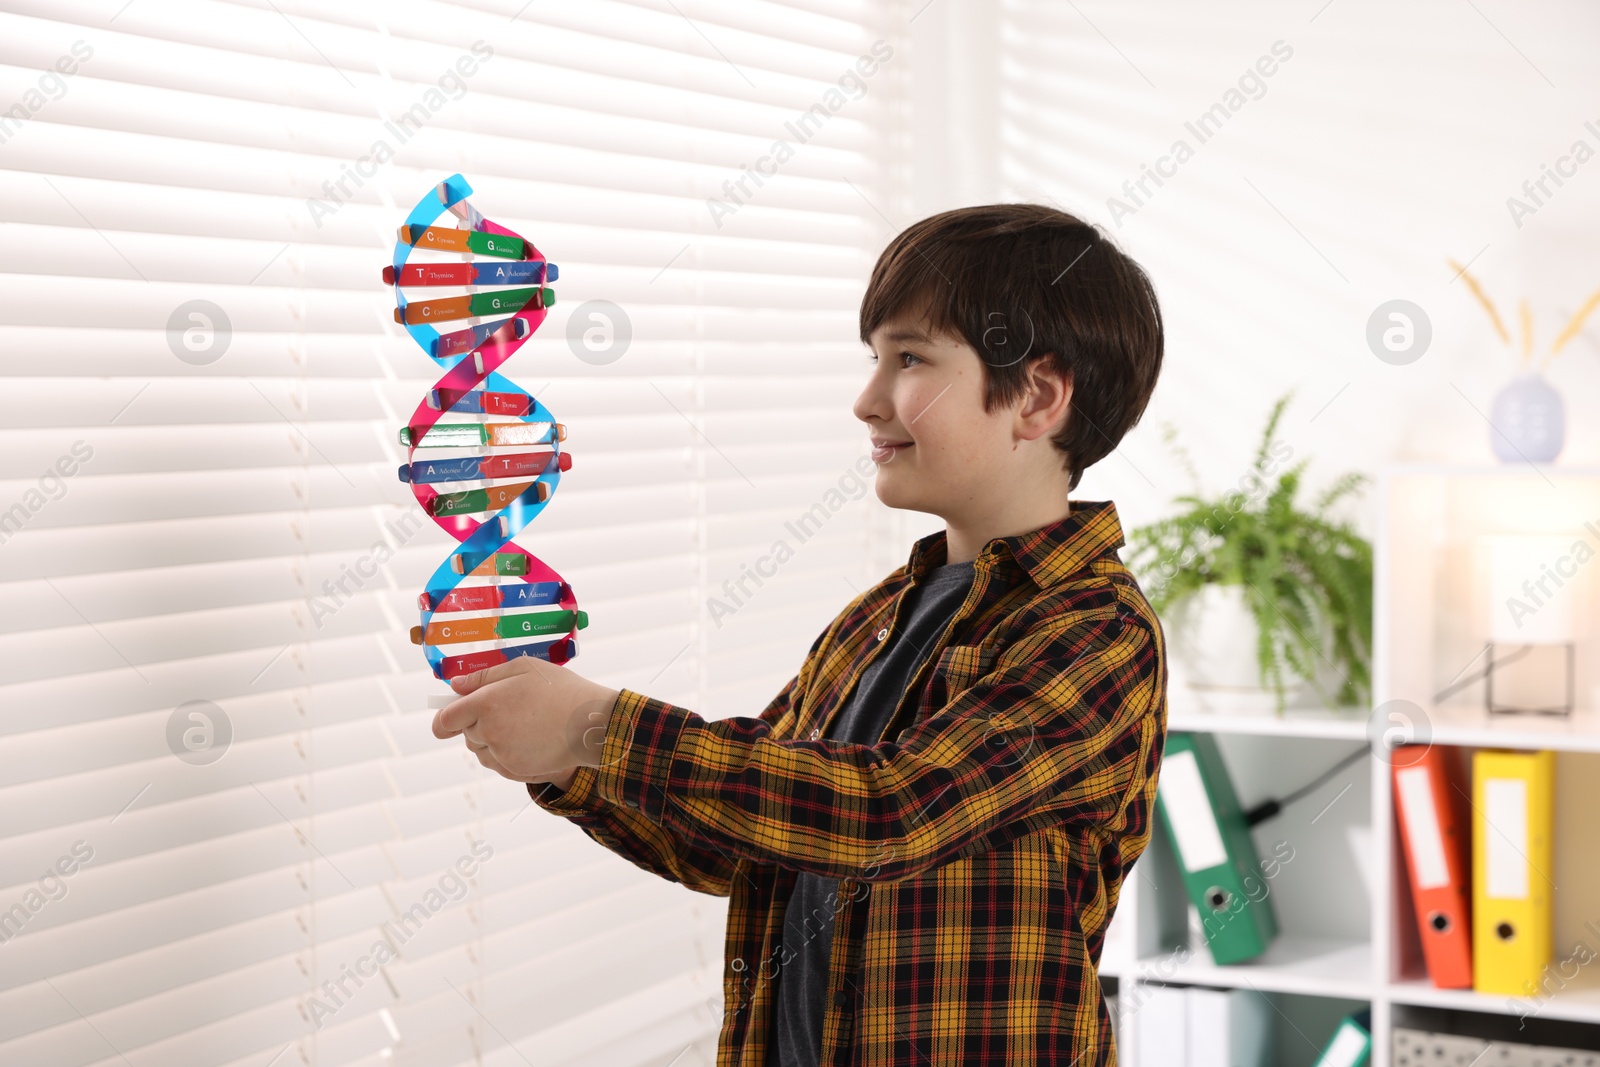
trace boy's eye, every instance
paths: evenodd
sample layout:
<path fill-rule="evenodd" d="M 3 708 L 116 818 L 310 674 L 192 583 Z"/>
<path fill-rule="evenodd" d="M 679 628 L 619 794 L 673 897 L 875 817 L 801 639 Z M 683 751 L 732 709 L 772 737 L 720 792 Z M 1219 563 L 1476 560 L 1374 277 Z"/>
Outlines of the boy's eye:
<path fill-rule="evenodd" d="M 902 361 L 904 366 L 909 366 L 904 361 L 908 359 L 914 361 L 921 362 L 920 357 L 908 351 L 904 351 L 898 354 Z M 876 353 L 869 352 L 868 357 L 869 362 L 875 365 L 879 361 Z"/>

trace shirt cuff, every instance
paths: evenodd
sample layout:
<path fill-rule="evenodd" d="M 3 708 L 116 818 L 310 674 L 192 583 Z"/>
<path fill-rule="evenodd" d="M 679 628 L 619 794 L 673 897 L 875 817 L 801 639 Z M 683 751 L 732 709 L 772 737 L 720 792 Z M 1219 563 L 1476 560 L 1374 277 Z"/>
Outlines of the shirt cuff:
<path fill-rule="evenodd" d="M 548 782 L 527 783 L 527 787 L 533 801 L 546 811 L 563 816 L 601 812 L 607 805 L 594 791 L 596 767 L 579 766 L 565 791 Z"/>
<path fill-rule="evenodd" d="M 664 809 L 673 753 L 691 712 L 623 688 L 614 703 L 603 740 L 600 767 L 579 766 L 565 791 L 550 783 L 527 783 L 531 799 L 546 811 L 563 816 L 598 813 L 614 803 L 638 810 L 658 822 Z"/>
<path fill-rule="evenodd" d="M 586 772 L 592 772 L 592 793 L 601 799 L 631 807 L 659 824 L 664 816 L 675 750 L 694 713 L 626 689 L 620 690 L 607 725 L 598 768 L 581 767 L 572 784 L 575 789 Z"/>

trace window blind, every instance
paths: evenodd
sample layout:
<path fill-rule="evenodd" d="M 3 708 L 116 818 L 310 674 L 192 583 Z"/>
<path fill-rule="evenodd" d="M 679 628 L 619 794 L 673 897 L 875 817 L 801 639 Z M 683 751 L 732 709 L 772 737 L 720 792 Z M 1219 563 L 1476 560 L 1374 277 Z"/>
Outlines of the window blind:
<path fill-rule="evenodd" d="M 398 428 L 437 375 L 391 317 L 392 295 L 379 278 L 406 209 L 450 172 L 466 174 L 483 214 L 531 239 L 562 269 L 550 318 L 504 369 L 566 424 L 574 468 L 520 542 L 564 575 L 590 617 L 573 668 L 714 715 L 757 713 L 796 669 L 810 641 L 852 595 L 904 559 L 898 529 L 871 494 L 865 429 L 849 411 L 867 370 L 853 323 L 867 271 L 905 203 L 890 136 L 909 63 L 889 31 L 889 2 L 445 3 L 2 0 L 0 31 L 0 565 L 0 1061 L 8 1065 L 484 1063 L 659 1062 L 688 1045 L 715 1048 L 724 907 L 645 874 L 528 804 L 527 793 L 431 735 L 429 695 L 444 692 L 407 636 L 424 578 L 452 548 L 397 480 Z M 602 298 L 621 307 L 629 342 L 597 355 L 573 309 Z"/>

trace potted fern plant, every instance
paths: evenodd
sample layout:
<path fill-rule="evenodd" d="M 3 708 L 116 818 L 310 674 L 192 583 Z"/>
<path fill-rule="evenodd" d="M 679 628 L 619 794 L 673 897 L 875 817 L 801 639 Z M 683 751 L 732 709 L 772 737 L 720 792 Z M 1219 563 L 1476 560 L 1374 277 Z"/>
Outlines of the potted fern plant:
<path fill-rule="evenodd" d="M 1129 564 L 1164 623 L 1177 666 L 1205 705 L 1224 705 L 1224 710 L 1283 710 L 1313 694 L 1325 706 L 1365 705 L 1369 702 L 1373 572 L 1371 544 L 1345 523 L 1330 517 L 1332 507 L 1366 483 L 1365 474 L 1343 474 L 1306 509 L 1295 502 L 1307 458 L 1278 471 L 1293 449 L 1272 439 L 1292 392 L 1275 402 L 1250 470 L 1235 489 L 1213 499 L 1203 498 L 1198 473 L 1169 423 L 1164 437 L 1188 471 L 1195 492 L 1174 498 L 1183 511 L 1129 532 Z"/>

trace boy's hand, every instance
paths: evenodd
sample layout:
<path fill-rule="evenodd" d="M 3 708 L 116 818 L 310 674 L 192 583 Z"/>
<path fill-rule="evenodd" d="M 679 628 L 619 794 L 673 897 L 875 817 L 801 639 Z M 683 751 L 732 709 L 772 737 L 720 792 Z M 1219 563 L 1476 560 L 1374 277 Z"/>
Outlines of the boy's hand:
<path fill-rule="evenodd" d="M 600 766 L 601 747 L 611 710 L 621 691 L 590 682 L 569 669 L 532 657 L 524 657 L 452 680 L 451 686 L 461 696 L 436 714 L 433 724 L 434 735 L 443 740 L 460 734 L 483 765 L 509 779 L 526 783 L 565 779 L 568 784 L 578 765 Z"/>

